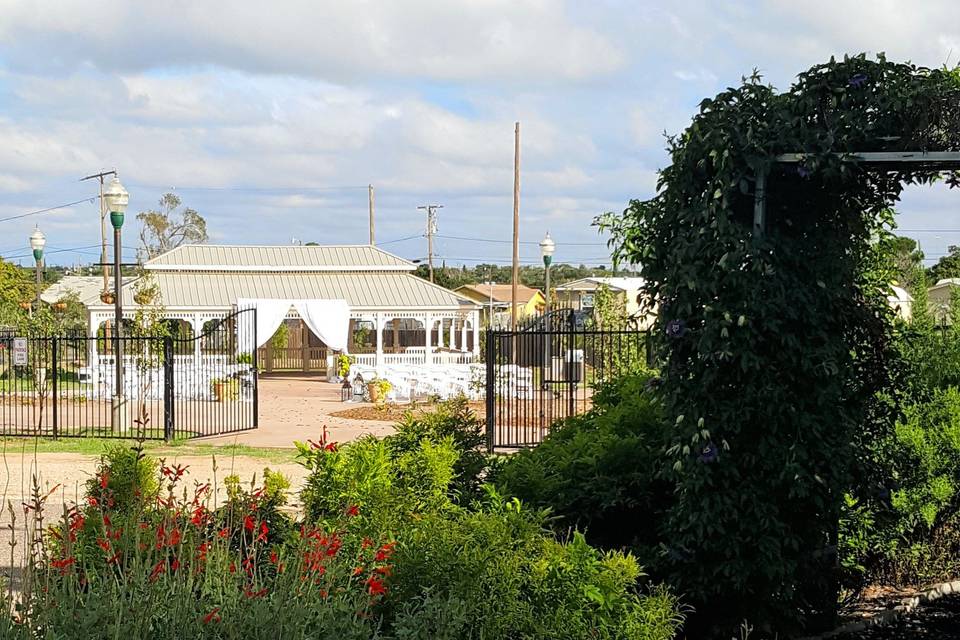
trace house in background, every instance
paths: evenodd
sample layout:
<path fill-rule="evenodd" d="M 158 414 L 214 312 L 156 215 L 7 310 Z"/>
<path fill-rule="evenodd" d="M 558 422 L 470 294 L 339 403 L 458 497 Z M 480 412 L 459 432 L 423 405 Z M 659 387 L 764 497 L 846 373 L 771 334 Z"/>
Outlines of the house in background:
<path fill-rule="evenodd" d="M 628 317 L 636 320 L 638 328 L 642 330 L 648 328 L 655 316 L 654 311 L 644 304 L 644 297 L 642 291 L 645 279 L 638 277 L 587 277 L 557 286 L 555 290 L 558 306 L 583 311 L 592 311 L 595 307 L 596 293 L 600 288 L 605 286 L 614 294 L 621 297 Z"/>
<path fill-rule="evenodd" d="M 949 313 L 950 309 L 951 297 L 955 290 L 960 296 L 960 278 L 946 278 L 940 280 L 934 285 L 928 288 L 928 297 L 930 310 L 935 320 L 939 324 L 949 324 L 950 320 Z"/>
<path fill-rule="evenodd" d="M 92 301 L 98 297 L 104 288 L 104 280 L 102 276 L 84 276 L 66 275 L 44 290 L 41 294 L 41 300 L 52 305 L 71 293 L 76 294 L 81 301 L 86 300 Z M 108 280 L 107 290 L 113 292 L 113 280 L 111 276 Z M 125 276 L 124 284 L 133 279 Z"/>
<path fill-rule="evenodd" d="M 463 285 L 455 290 L 455 292 L 481 305 L 480 317 L 482 326 L 509 327 L 511 316 L 512 284 L 493 284 L 483 283 Z M 518 320 L 535 316 L 542 313 L 545 303 L 544 295 L 540 290 L 518 284 L 517 295 L 517 316 Z"/>
<path fill-rule="evenodd" d="M 888 303 L 900 319 L 908 321 L 912 318 L 912 307 L 914 299 L 909 292 L 899 286 L 891 285 L 890 287 L 891 291 L 887 296 Z"/>

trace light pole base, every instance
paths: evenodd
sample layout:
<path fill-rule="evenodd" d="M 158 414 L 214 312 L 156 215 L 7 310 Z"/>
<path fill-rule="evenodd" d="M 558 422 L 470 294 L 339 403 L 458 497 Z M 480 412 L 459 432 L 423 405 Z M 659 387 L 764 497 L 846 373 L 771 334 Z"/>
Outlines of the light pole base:
<path fill-rule="evenodd" d="M 111 406 L 111 425 L 114 432 L 127 433 L 130 428 L 130 415 L 128 402 L 125 396 L 113 396 Z"/>

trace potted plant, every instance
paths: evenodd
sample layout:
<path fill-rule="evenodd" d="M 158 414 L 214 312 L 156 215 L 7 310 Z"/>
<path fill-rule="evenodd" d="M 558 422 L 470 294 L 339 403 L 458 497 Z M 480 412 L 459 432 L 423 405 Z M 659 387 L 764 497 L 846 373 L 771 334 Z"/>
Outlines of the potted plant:
<path fill-rule="evenodd" d="M 66 302 L 62 301 L 57 301 L 52 305 L 54 310 L 60 312 L 66 311 L 68 306 Z"/>
<path fill-rule="evenodd" d="M 248 352 L 243 352 L 238 355 L 236 360 L 237 364 L 253 365 L 253 357 L 252 353 Z"/>
<path fill-rule="evenodd" d="M 114 304 L 115 300 L 115 296 L 113 292 L 105 290 L 101 292 L 100 296 L 100 300 L 105 304 L 109 305 Z"/>
<path fill-rule="evenodd" d="M 385 403 L 387 394 L 392 390 L 392 384 L 387 380 L 379 377 L 371 379 L 367 384 L 367 390 L 371 402 L 378 405 Z"/>
<path fill-rule="evenodd" d="M 342 380 L 348 380 L 350 368 L 353 360 L 348 354 L 337 354 L 335 361 L 337 377 Z"/>
<path fill-rule="evenodd" d="M 213 392 L 216 402 L 222 402 L 236 400 L 239 396 L 239 381 L 233 378 L 215 378 L 211 382 Z"/>

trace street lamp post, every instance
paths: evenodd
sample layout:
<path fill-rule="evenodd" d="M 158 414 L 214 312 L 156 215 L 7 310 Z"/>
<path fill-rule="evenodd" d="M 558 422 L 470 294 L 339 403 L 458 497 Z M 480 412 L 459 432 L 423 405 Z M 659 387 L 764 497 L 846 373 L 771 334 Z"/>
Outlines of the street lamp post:
<path fill-rule="evenodd" d="M 46 242 L 45 236 L 37 227 L 29 239 L 31 248 L 35 259 L 36 269 L 35 279 L 36 283 L 36 292 L 34 306 L 39 311 L 42 275 L 43 252 Z"/>
<path fill-rule="evenodd" d="M 540 241 L 539 245 L 543 262 L 545 267 L 545 311 L 548 313 L 550 309 L 550 270 L 553 256 L 556 246 L 548 231 L 544 238 Z"/>
<path fill-rule="evenodd" d="M 129 195 L 115 174 L 103 196 L 114 231 L 114 304 L 115 310 L 114 339 L 115 379 L 112 417 L 114 429 L 124 430 L 127 426 L 124 395 L 123 390 L 123 369 L 121 348 L 122 312 L 121 289 L 122 285 L 121 264 L 121 230 L 124 220 L 124 214 L 129 201 Z"/>
<path fill-rule="evenodd" d="M 552 335 L 548 324 L 551 320 L 550 315 L 550 271 L 553 254 L 555 250 L 555 244 L 548 231 L 543 239 L 539 243 L 541 254 L 545 269 L 545 305 L 543 317 L 543 334 L 545 339 L 544 352 L 545 365 L 544 366 L 544 388 L 546 388 L 546 380 L 552 377 L 551 365 L 552 361 Z"/>

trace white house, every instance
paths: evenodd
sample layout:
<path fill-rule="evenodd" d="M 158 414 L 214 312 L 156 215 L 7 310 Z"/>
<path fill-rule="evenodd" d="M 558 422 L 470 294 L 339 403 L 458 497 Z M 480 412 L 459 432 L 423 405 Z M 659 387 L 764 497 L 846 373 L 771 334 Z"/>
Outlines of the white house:
<path fill-rule="evenodd" d="M 615 294 L 621 297 L 628 317 L 635 318 L 640 329 L 646 329 L 651 323 L 654 317 L 654 310 L 645 304 L 642 290 L 645 280 L 639 277 L 587 277 L 560 285 L 556 287 L 557 298 L 561 306 L 587 311 L 594 309 L 596 293 L 601 287 L 605 287 Z"/>

